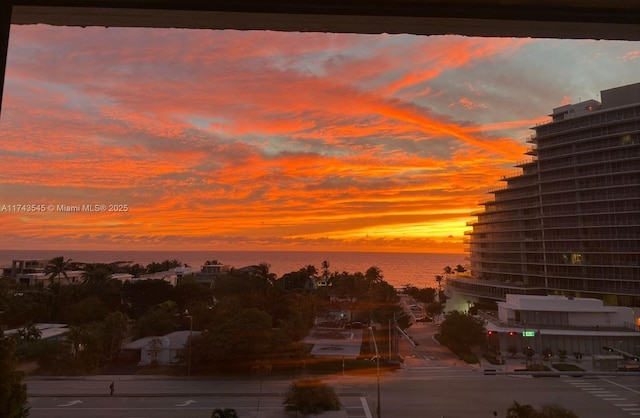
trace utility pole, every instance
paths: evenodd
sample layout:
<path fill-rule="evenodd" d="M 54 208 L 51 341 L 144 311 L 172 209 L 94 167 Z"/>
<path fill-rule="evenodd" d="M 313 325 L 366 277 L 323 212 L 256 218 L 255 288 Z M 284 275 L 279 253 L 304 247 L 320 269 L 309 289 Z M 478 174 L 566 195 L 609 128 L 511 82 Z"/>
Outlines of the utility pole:
<path fill-rule="evenodd" d="M 190 329 L 189 340 L 188 349 L 187 368 L 187 376 L 191 376 L 192 351 L 193 326 L 193 316 L 191 315 L 187 315 L 184 317 L 189 318 L 190 322 Z"/>
<path fill-rule="evenodd" d="M 377 382 L 377 409 L 376 407 L 377 414 L 377 418 L 381 418 L 380 390 L 380 363 L 379 365 L 380 358 L 377 344 L 374 333 L 373 329 L 370 325 L 369 329 L 374 346 L 376 355 Z"/>

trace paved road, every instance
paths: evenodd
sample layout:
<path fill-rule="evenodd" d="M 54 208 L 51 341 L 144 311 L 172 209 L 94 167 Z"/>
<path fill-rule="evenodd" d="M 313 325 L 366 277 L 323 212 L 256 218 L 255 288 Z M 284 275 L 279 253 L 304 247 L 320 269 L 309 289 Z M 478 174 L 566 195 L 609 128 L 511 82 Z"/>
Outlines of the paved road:
<path fill-rule="evenodd" d="M 252 396 L 188 397 L 133 397 L 115 396 L 113 397 L 76 397 L 60 398 L 52 397 L 30 398 L 31 417 L 69 418 L 92 417 L 135 418 L 176 418 L 209 418 L 212 411 L 218 408 L 230 407 L 235 409 L 240 417 L 244 418 L 256 416 L 274 418 L 286 416 L 283 410 L 281 397 L 267 396 L 261 397 L 259 406 L 257 397 Z M 362 399 L 358 397 L 340 397 L 345 411 L 344 416 L 350 418 L 370 418 L 372 414 L 366 415 Z"/>
<path fill-rule="evenodd" d="M 596 378 L 543 377 L 539 378 L 516 376 L 486 376 L 479 372 L 468 372 L 437 368 L 430 371 L 425 369 L 417 371 L 407 370 L 387 379 L 382 390 L 383 412 L 401 411 L 403 417 L 491 417 L 494 410 L 498 412 L 499 416 L 504 416 L 507 408 L 515 401 L 536 406 L 547 404 L 559 404 L 572 410 L 583 418 L 618 418 L 640 416 L 640 381 L 636 376 Z M 391 405 L 385 408 L 385 402 Z"/>
<path fill-rule="evenodd" d="M 285 416 L 282 405 L 283 396 L 291 380 L 264 379 L 262 394 L 259 382 L 254 379 L 207 379 L 143 378 L 128 376 L 115 376 L 115 392 L 112 397 L 109 393 L 109 388 L 112 378 L 105 376 L 62 379 L 41 379 L 31 378 L 27 380 L 31 417 L 114 417 L 127 418 L 160 417 L 208 417 L 215 408 L 235 408 L 241 417 L 262 417 L 277 418 Z M 350 382 L 348 391 L 338 383 L 338 378 L 326 380 L 339 391 L 345 418 L 371 418 L 365 393 L 355 392 L 356 387 L 363 387 L 358 381 Z"/>
<path fill-rule="evenodd" d="M 431 338 L 437 326 L 422 322 L 408 331 L 419 344 L 416 348 L 405 342 L 401 342 L 401 353 L 405 356 L 407 367 L 392 374 L 382 376 L 380 380 L 381 416 L 387 418 L 471 418 L 493 417 L 493 411 L 497 411 L 499 417 L 504 417 L 507 408 L 515 401 L 538 407 L 543 404 L 556 403 L 573 410 L 582 418 L 621 418 L 640 417 L 640 379 L 636 376 L 590 377 L 551 377 L 537 378 L 508 375 L 485 376 L 481 367 L 467 365 L 438 344 Z M 214 408 L 234 407 L 242 418 L 256 418 L 259 400 L 262 417 L 279 418 L 287 416 L 282 412 L 282 397 L 291 380 L 265 379 L 261 396 L 259 382 L 254 379 L 210 379 L 115 377 L 115 396 L 108 396 L 112 377 L 99 376 L 77 379 L 44 380 L 31 378 L 27 380 L 32 418 L 85 417 L 143 418 L 198 417 L 208 418 Z M 340 395 L 348 418 L 369 418 L 376 416 L 377 394 L 377 380 L 375 374 L 361 376 L 341 375 L 323 377 Z"/>
<path fill-rule="evenodd" d="M 443 417 L 449 418 L 490 417 L 495 409 L 501 417 L 513 401 L 535 405 L 554 403 L 570 408 L 583 418 L 628 418 L 640 415 L 640 379 L 634 376 L 595 378 L 540 378 L 505 376 L 486 376 L 480 371 L 437 367 L 430 369 L 406 369 L 381 378 L 381 415 L 387 418 L 404 417 L 408 418 Z M 229 381 L 173 379 L 123 380 L 116 381 L 116 394 L 112 397 L 108 395 L 109 380 L 39 380 L 29 379 L 28 383 L 30 396 L 31 417 L 112 417 L 125 418 L 160 417 L 208 417 L 213 409 L 227 407 L 236 408 L 242 418 L 255 417 L 259 398 L 261 410 L 271 413 L 273 417 L 282 417 L 282 393 L 290 382 L 286 380 L 269 380 L 264 383 L 261 397 L 258 381 L 240 380 Z M 375 377 L 336 376 L 326 381 L 340 393 L 349 418 L 366 418 L 374 414 L 377 402 Z"/>

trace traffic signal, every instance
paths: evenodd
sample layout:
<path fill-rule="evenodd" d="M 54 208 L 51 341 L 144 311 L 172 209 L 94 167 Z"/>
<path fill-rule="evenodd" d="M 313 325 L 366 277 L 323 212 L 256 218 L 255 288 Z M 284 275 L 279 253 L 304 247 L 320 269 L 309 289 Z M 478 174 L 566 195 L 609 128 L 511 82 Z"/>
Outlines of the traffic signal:
<path fill-rule="evenodd" d="M 515 332 L 511 331 L 509 332 L 509 336 L 514 336 L 517 334 Z"/>

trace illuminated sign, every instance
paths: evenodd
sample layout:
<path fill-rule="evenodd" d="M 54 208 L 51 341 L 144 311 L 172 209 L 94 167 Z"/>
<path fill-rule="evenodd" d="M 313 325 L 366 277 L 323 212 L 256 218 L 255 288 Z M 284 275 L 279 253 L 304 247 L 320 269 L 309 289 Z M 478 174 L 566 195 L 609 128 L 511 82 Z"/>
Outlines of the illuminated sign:
<path fill-rule="evenodd" d="M 523 331 L 522 333 L 523 337 L 535 337 L 535 331 Z"/>

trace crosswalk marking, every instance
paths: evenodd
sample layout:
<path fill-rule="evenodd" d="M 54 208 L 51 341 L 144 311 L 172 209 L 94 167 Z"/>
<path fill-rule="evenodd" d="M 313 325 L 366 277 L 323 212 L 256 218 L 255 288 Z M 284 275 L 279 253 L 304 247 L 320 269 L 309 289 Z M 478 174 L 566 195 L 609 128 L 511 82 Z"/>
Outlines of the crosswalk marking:
<path fill-rule="evenodd" d="M 590 382 L 586 382 L 579 379 L 568 379 L 566 382 L 579 389 L 589 394 L 599 398 L 605 401 L 614 402 L 626 401 L 626 399 Z M 614 403 L 613 405 L 628 413 L 632 416 L 640 416 L 640 406 L 636 403 Z"/>

